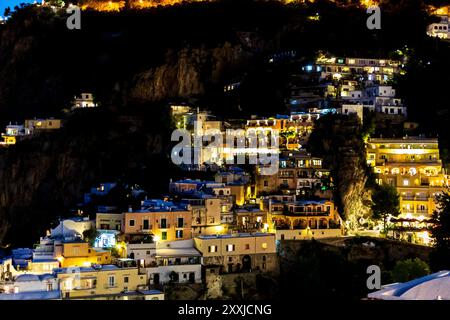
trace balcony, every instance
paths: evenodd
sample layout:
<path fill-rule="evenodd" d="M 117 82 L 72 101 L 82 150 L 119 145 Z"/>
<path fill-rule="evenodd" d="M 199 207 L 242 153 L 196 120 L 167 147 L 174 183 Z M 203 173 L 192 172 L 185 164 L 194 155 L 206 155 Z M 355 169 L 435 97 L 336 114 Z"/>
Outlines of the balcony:
<path fill-rule="evenodd" d="M 402 196 L 402 200 L 405 201 L 428 201 L 429 198 L 426 196 Z"/>
<path fill-rule="evenodd" d="M 95 284 L 94 286 L 86 287 L 77 287 L 72 290 L 77 291 L 91 290 L 95 290 L 96 288 Z"/>
<path fill-rule="evenodd" d="M 293 211 L 295 212 L 289 211 L 285 211 L 284 213 L 285 215 L 304 216 L 329 216 L 331 212 L 327 211 Z"/>
<path fill-rule="evenodd" d="M 118 288 L 118 285 L 116 284 L 106 284 L 105 286 L 104 284 L 104 289 L 114 289 Z"/>

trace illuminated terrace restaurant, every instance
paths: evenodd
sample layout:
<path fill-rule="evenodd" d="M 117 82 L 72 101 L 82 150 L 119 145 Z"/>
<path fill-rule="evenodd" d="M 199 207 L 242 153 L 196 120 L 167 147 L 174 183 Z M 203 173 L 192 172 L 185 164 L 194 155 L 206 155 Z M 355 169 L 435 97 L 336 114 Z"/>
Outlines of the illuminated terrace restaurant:
<path fill-rule="evenodd" d="M 442 271 L 403 283 L 396 283 L 383 286 L 381 290 L 368 294 L 368 299 L 383 300 L 450 300 L 450 271 Z"/>

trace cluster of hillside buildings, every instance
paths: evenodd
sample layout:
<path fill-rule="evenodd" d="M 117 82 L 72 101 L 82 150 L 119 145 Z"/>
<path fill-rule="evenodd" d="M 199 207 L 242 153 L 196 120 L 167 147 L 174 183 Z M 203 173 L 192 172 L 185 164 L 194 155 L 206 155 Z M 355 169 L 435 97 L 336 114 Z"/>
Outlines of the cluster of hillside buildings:
<path fill-rule="evenodd" d="M 377 183 L 391 185 L 395 187 L 400 197 L 400 203 L 401 215 L 396 219 L 391 220 L 398 226 L 391 231 L 393 238 L 424 244 L 431 244 L 428 228 L 432 223 L 433 212 L 437 209 L 435 199 L 437 195 L 448 190 L 450 183 L 450 177 L 445 170 L 439 152 L 438 139 L 420 137 L 384 138 L 371 138 L 367 145 L 367 162 L 373 169 L 377 177 Z"/>
<path fill-rule="evenodd" d="M 170 182 L 167 195 L 158 199 L 149 199 L 135 190 L 140 203 L 124 210 L 114 206 L 97 206 L 95 217 L 86 217 L 82 214 L 60 221 L 59 225 L 47 233 L 34 248 L 13 249 L 11 254 L 0 259 L 0 299 L 164 299 L 164 286 L 171 284 L 204 285 L 207 289 L 212 282 L 225 275 L 251 273 L 278 274 L 277 241 L 319 239 L 345 235 L 345 224 L 333 199 L 333 180 L 322 159 L 311 155 L 305 147 L 317 120 L 329 113 L 356 114 L 362 123 L 365 113 L 372 112 L 405 121 L 407 110 L 393 87 L 387 84 L 401 68 L 401 62 L 384 59 L 332 58 L 321 55 L 313 65 L 303 67 L 303 76 L 316 78 L 318 84 L 310 87 L 292 87 L 292 95 L 288 100 L 289 114 L 266 118 L 253 116 L 249 119 L 234 119 L 220 120 L 211 113 L 182 105 L 171 105 L 171 114 L 177 128 L 187 131 L 190 136 L 201 136 L 211 129 L 223 135 L 232 134 L 236 138 L 217 147 L 200 149 L 198 153 L 199 161 L 182 165 L 188 177 L 191 170 L 214 172 L 214 179 L 210 181 L 187 179 Z M 395 186 L 401 196 L 401 216 L 390 221 L 400 225 L 392 237 L 429 245 L 430 240 L 426 230 L 435 209 L 434 196 L 447 188 L 450 181 L 443 168 L 436 139 L 406 137 L 389 139 L 370 139 L 367 143 L 367 162 L 377 174 L 377 182 Z M 248 156 L 261 152 L 277 153 L 276 170 L 269 174 L 264 172 L 265 164 L 254 164 L 250 172 L 226 162 L 244 153 Z M 5 137 L 30 135 L 37 130 L 58 129 L 62 123 L 56 119 L 26 120 L 22 128 L 8 127 Z M 117 188 L 117 183 L 101 183 L 85 194 L 83 201 L 86 206 Z M 74 100 L 73 109 L 97 107 L 91 94 L 83 94 Z M 273 135 L 279 135 L 279 144 L 275 147 L 265 143 L 265 150 L 250 148 L 252 137 L 268 142 Z M 243 139 L 243 145 L 235 144 L 236 139 Z M 238 83 L 226 89 L 234 90 Z"/>

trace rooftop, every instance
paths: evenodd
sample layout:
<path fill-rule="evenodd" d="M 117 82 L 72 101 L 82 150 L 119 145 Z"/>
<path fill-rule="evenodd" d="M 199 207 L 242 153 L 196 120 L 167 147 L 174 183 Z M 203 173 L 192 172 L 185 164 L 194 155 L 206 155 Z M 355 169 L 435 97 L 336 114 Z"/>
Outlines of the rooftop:
<path fill-rule="evenodd" d="M 196 250 L 196 249 L 192 247 L 193 248 L 171 248 L 157 249 L 156 252 L 156 257 L 184 257 L 201 256 L 200 252 Z"/>
<path fill-rule="evenodd" d="M 126 268 L 122 268 L 115 265 L 98 265 L 94 267 L 80 267 L 75 270 L 78 272 L 83 273 L 92 272 L 107 271 L 111 271 L 121 269 L 128 269 Z M 74 268 L 57 268 L 53 270 L 56 273 L 68 273 L 74 271 Z"/>
<path fill-rule="evenodd" d="M 220 239 L 239 238 L 258 237 L 262 237 L 275 236 L 275 234 L 269 233 L 238 233 L 234 234 L 216 235 L 205 235 L 199 236 L 196 238 L 204 240 L 216 239 Z"/>
<path fill-rule="evenodd" d="M 384 286 L 381 290 L 368 294 L 368 298 L 383 300 L 450 300 L 450 271 L 445 270 L 404 283 L 396 283 Z"/>

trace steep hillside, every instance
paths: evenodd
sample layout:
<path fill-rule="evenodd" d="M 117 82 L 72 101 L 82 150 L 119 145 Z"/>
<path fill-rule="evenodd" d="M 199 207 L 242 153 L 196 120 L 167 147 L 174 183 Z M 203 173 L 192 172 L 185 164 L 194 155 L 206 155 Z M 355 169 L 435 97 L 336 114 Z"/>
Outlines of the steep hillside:
<path fill-rule="evenodd" d="M 69 118 L 64 128 L 55 132 L 41 134 L 9 148 L 0 150 L 0 244 L 30 245 L 42 236 L 48 228 L 50 223 L 55 217 L 67 215 L 70 208 L 74 208 L 83 198 L 83 194 L 96 184 L 120 179 L 128 183 L 137 183 L 154 195 L 165 192 L 169 181 L 169 174 L 175 174 L 176 170 L 171 165 L 167 150 L 170 138 L 169 121 L 164 110 L 154 107 L 151 113 L 145 112 L 145 108 L 138 108 L 126 111 L 92 110 L 78 113 Z"/>

